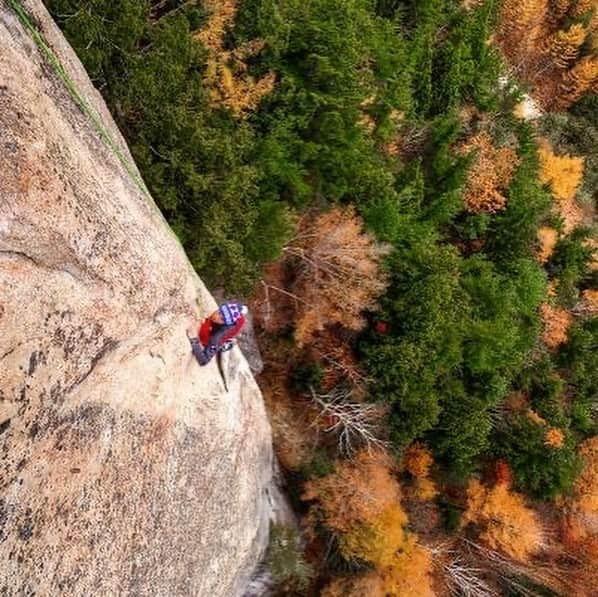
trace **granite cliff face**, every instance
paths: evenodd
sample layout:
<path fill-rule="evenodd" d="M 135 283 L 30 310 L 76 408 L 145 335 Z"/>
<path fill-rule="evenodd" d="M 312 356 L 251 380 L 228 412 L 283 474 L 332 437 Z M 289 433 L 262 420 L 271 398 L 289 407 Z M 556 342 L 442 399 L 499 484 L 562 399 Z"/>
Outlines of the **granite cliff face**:
<path fill-rule="evenodd" d="M 192 270 L 183 251 L 143 188 L 124 142 L 103 103 L 78 60 L 38 0 L 20 2 L 45 41 L 41 42 L 17 15 L 13 2 L 0 1 L 0 593 L 4 595 L 202 595 L 230 597 L 241 594 L 266 544 L 270 511 L 271 437 L 261 395 L 238 348 L 223 357 L 227 388 L 215 363 L 200 369 L 190 352 L 185 330 L 216 305 Z M 52 56 L 65 68 L 61 75 Z"/>

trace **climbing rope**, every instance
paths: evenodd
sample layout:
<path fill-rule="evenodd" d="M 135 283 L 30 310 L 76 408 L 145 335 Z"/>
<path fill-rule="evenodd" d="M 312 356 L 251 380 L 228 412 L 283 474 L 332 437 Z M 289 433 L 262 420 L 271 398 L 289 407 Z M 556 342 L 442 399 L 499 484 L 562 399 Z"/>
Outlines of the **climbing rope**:
<path fill-rule="evenodd" d="M 79 91 L 74 82 L 68 74 L 59 59 L 46 42 L 43 36 L 33 23 L 29 15 L 18 0 L 7 0 L 8 4 L 14 11 L 22 25 L 29 33 L 40 51 L 57 75 L 63 82 L 72 99 L 79 108 L 89 119 L 99 136 L 118 159 L 130 177 L 143 194 L 151 200 L 151 196 L 144 182 L 136 168 L 127 157 L 120 146 L 113 138 L 104 125 L 101 117 L 89 104 Z"/>

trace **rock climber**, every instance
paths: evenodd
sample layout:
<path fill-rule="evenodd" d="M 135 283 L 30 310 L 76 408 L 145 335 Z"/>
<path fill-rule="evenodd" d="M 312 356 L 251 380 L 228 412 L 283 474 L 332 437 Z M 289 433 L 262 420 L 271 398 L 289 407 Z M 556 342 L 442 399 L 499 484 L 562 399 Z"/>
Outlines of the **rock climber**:
<path fill-rule="evenodd" d="M 190 338 L 192 352 L 201 366 L 207 365 L 216 353 L 232 349 L 232 340 L 241 330 L 245 323 L 248 310 L 248 306 L 238 303 L 225 303 L 205 319 L 199 329 L 199 337 Z"/>

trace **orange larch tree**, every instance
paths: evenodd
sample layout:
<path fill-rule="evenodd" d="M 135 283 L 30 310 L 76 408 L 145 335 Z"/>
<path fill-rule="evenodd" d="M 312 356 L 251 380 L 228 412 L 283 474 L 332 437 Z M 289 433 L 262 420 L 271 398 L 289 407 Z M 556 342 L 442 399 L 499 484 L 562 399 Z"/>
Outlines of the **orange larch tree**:
<path fill-rule="evenodd" d="M 530 43 L 534 42 L 538 39 L 539 30 L 546 18 L 548 10 L 548 0 L 505 0 L 502 6 L 502 10 L 500 19 L 501 27 L 501 35 L 514 38 L 508 41 L 520 42 L 527 31 L 533 38 Z M 518 47 L 509 48 L 516 52 Z"/>
<path fill-rule="evenodd" d="M 568 331 L 573 322 L 573 316 L 568 311 L 554 307 L 547 303 L 543 303 L 540 308 L 540 312 L 544 325 L 544 330 L 542 339 L 546 345 L 551 349 L 555 349 L 559 346 L 567 341 Z"/>
<path fill-rule="evenodd" d="M 572 0 L 551 0 L 550 8 L 550 12 L 553 22 L 557 23 L 570 11 L 571 7 Z"/>
<path fill-rule="evenodd" d="M 558 231 L 549 227 L 541 227 L 538 231 L 537 235 L 539 247 L 538 246 L 537 258 L 540 263 L 546 263 L 550 258 L 554 252 L 558 239 Z"/>
<path fill-rule="evenodd" d="M 418 442 L 416 442 L 407 448 L 403 456 L 402 463 L 402 467 L 414 477 L 425 477 L 429 475 L 429 470 L 433 462 L 433 457 L 429 450 L 422 444 Z"/>
<path fill-rule="evenodd" d="M 584 57 L 571 68 L 566 75 L 562 87 L 562 92 L 558 100 L 557 105 L 559 108 L 564 109 L 574 104 L 589 90 L 598 82 L 598 56 L 592 55 Z"/>
<path fill-rule="evenodd" d="M 300 346 L 309 343 L 317 332 L 327 326 L 338 324 L 352 330 L 360 330 L 365 323 L 362 315 L 363 311 L 375 308 L 377 297 L 386 289 L 387 280 L 381 265 L 382 257 L 388 252 L 388 248 L 375 242 L 374 238 L 363 230 L 363 223 L 352 208 L 337 208 L 316 215 L 312 213 L 305 215 L 299 227 L 299 234 L 283 251 L 296 274 L 295 280 L 290 290 L 296 299 L 295 339 Z"/>
<path fill-rule="evenodd" d="M 480 540 L 490 548 L 504 553 L 516 560 L 523 562 L 529 561 L 532 556 L 541 550 L 544 544 L 544 536 L 542 527 L 536 514 L 526 506 L 523 496 L 511 491 L 507 483 L 500 483 L 491 488 L 485 486 L 474 478 L 470 481 L 467 493 L 467 509 L 462 518 L 462 525 L 475 524 L 480 530 Z"/>
<path fill-rule="evenodd" d="M 534 97 L 544 108 L 564 110 L 580 99 L 585 92 L 598 85 L 596 33 L 598 25 L 598 7 L 594 0 L 504 0 L 496 40 L 518 76 L 530 83 Z"/>
<path fill-rule="evenodd" d="M 571 13 L 573 17 L 581 18 L 587 15 L 596 9 L 596 4 L 595 0 L 576 0 L 573 5 Z"/>
<path fill-rule="evenodd" d="M 339 461 L 334 473 L 325 477 L 311 480 L 306 483 L 302 500 L 315 502 L 312 517 L 317 515 L 332 532 L 338 534 L 347 533 L 356 526 L 370 521 L 381 515 L 389 506 L 399 503 L 401 496 L 400 488 L 393 475 L 393 465 L 389 456 L 381 452 L 370 453 L 364 450 L 360 452 L 351 460 Z"/>
<path fill-rule="evenodd" d="M 414 484 L 413 489 L 415 498 L 422 501 L 429 501 L 438 495 L 438 491 L 435 483 L 430 477 L 430 468 L 433 463 L 433 457 L 429 450 L 421 443 L 415 442 L 406 450 L 401 463 L 404 470 L 414 477 Z"/>
<path fill-rule="evenodd" d="M 496 148 L 493 144 L 490 135 L 485 131 L 475 135 L 458 148 L 458 153 L 463 154 L 475 153 L 474 162 L 469 170 L 464 198 L 468 210 L 474 213 L 492 213 L 505 209 L 507 200 L 504 193 L 510 182 L 518 162 L 518 158 L 514 149 L 509 147 Z"/>
<path fill-rule="evenodd" d="M 555 65 L 560 68 L 565 69 L 579 57 L 580 49 L 586 38 L 587 32 L 582 23 L 576 23 L 566 30 L 559 30 L 551 36 L 548 42 L 548 51 L 552 57 Z"/>
<path fill-rule="evenodd" d="M 579 452 L 582 460 L 583 466 L 574 486 L 573 494 L 561 522 L 561 543 L 569 554 L 573 554 L 575 558 L 569 558 L 572 563 L 569 574 L 578 590 L 578 596 L 594 594 L 598 581 L 598 435 L 586 440 L 580 445 Z"/>
<path fill-rule="evenodd" d="M 583 468 L 578 478 L 574 487 L 574 502 L 576 507 L 583 513 L 593 516 L 598 524 L 598 436 L 594 436 L 581 444 L 579 452 L 583 462 Z"/>
<path fill-rule="evenodd" d="M 581 296 L 581 300 L 579 306 L 578 305 L 579 312 L 594 316 L 598 315 L 598 289 L 587 289 L 582 292 Z"/>

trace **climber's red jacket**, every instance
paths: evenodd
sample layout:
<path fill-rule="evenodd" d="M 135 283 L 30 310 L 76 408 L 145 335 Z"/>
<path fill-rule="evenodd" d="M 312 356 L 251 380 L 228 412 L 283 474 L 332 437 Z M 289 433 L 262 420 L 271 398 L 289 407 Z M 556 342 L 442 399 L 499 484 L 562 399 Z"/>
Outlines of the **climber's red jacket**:
<path fill-rule="evenodd" d="M 206 346 L 210 343 L 210 338 L 213 332 L 223 327 L 227 328 L 223 336 L 219 340 L 220 345 L 235 337 L 241 330 L 245 322 L 245 317 L 241 315 L 233 326 L 223 326 L 220 324 L 213 322 L 209 317 L 205 319 L 199 329 L 199 338 L 202 345 Z"/>

